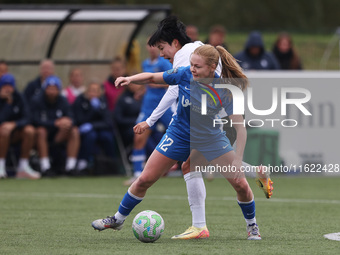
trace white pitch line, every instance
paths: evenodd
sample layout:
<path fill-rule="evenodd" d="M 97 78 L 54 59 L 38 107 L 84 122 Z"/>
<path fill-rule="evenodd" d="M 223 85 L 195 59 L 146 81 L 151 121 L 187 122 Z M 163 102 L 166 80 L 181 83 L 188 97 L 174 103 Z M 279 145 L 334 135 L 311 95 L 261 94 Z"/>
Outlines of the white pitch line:
<path fill-rule="evenodd" d="M 22 196 L 29 197 L 46 198 L 50 197 L 63 198 L 86 198 L 119 199 L 123 199 L 123 194 L 119 195 L 111 194 L 105 194 L 83 193 L 43 193 L 35 192 L 31 193 L 11 192 L 0 192 L 0 198 L 15 197 L 24 197 Z M 312 199 L 300 199 L 278 198 L 274 198 L 268 199 L 256 197 L 255 201 L 264 201 L 272 203 L 272 202 L 277 203 L 301 203 L 334 204 L 340 204 L 340 200 L 334 200 Z M 160 195 L 147 195 L 146 197 L 147 199 L 168 200 L 187 200 L 187 196 Z M 207 201 L 236 201 L 236 197 L 218 197 L 207 197 Z"/>

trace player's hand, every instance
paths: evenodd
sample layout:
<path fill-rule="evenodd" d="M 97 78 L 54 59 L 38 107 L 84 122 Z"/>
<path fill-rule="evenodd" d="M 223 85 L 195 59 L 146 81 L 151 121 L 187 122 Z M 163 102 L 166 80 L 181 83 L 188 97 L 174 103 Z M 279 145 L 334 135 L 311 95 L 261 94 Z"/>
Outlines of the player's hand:
<path fill-rule="evenodd" d="M 133 129 L 135 134 L 140 134 L 144 133 L 146 129 L 150 128 L 150 127 L 147 123 L 146 121 L 139 123 L 136 125 L 135 125 Z"/>
<path fill-rule="evenodd" d="M 131 82 L 130 78 L 128 77 L 118 77 L 115 81 L 115 87 L 124 86 L 126 86 L 130 84 Z"/>

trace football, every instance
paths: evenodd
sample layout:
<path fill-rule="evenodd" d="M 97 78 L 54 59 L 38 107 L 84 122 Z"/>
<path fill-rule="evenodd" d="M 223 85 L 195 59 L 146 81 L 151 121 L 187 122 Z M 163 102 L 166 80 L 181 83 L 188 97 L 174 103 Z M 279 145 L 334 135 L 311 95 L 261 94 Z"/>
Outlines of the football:
<path fill-rule="evenodd" d="M 142 242 L 154 242 L 160 238 L 164 231 L 165 226 L 164 221 L 160 214 L 154 211 L 149 210 L 145 210 L 137 214 L 134 219 L 132 225 L 132 229 L 134 234 L 136 238 Z"/>

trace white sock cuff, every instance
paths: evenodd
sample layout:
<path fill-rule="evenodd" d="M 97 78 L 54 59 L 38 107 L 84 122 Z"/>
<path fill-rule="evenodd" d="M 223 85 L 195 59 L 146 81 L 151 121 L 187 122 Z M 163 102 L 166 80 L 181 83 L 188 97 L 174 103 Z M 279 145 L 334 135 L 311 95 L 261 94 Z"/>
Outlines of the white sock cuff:
<path fill-rule="evenodd" d="M 137 200 L 143 200 L 144 197 L 139 197 L 131 193 L 130 189 L 129 187 L 128 192 L 129 195 Z"/>
<path fill-rule="evenodd" d="M 142 171 L 135 171 L 134 173 L 134 177 L 139 177 L 141 175 Z"/>
<path fill-rule="evenodd" d="M 0 166 L 5 167 L 6 163 L 6 159 L 2 158 L 0 158 Z"/>
<path fill-rule="evenodd" d="M 202 173 L 200 172 L 190 172 L 188 173 L 183 176 L 185 181 L 187 182 L 189 180 L 195 178 L 202 178 Z"/>
<path fill-rule="evenodd" d="M 144 155 L 132 155 L 130 158 L 132 162 L 136 162 L 143 161 L 143 163 L 146 159 L 146 156 Z"/>
<path fill-rule="evenodd" d="M 51 167 L 50 162 L 48 157 L 42 157 L 44 158 L 40 158 L 40 162 L 41 170 L 44 171 L 50 168 Z"/>
<path fill-rule="evenodd" d="M 242 202 L 238 200 L 236 201 L 240 204 L 249 204 L 253 202 L 254 200 L 254 195 L 252 199 L 252 200 L 248 202 Z"/>
<path fill-rule="evenodd" d="M 65 167 L 67 171 L 75 168 L 76 167 L 77 159 L 73 157 L 68 157 L 66 161 L 66 167 Z"/>

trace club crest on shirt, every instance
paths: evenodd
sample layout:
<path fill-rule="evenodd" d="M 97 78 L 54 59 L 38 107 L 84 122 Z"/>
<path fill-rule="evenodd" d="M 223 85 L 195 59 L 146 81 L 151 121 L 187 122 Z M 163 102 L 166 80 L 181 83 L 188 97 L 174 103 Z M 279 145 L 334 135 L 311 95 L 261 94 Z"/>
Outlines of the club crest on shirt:
<path fill-rule="evenodd" d="M 178 72 L 178 68 L 173 68 L 175 69 L 171 69 L 167 71 L 167 74 L 171 74 L 176 73 Z"/>
<path fill-rule="evenodd" d="M 185 98 L 185 96 L 182 96 L 182 98 L 181 102 L 183 107 L 187 107 L 191 105 L 191 103 L 189 99 Z"/>

